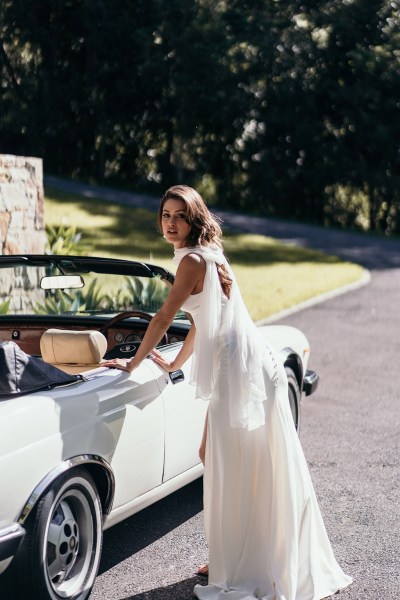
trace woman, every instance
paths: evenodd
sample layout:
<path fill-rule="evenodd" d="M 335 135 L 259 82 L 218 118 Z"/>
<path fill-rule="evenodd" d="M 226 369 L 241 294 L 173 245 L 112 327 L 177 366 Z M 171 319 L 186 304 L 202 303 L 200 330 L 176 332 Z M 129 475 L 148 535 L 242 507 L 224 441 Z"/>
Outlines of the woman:
<path fill-rule="evenodd" d="M 196 396 L 210 401 L 199 455 L 205 463 L 204 486 L 204 519 L 209 548 L 209 585 L 195 587 L 195 594 L 201 600 L 317 600 L 328 596 L 351 583 L 351 578 L 345 575 L 335 560 L 320 513 L 306 463 L 291 416 L 285 370 L 273 348 L 267 345 L 250 318 L 241 298 L 234 276 L 222 252 L 220 227 L 196 191 L 186 186 L 175 186 L 166 191 L 161 203 L 157 222 L 166 240 L 174 246 L 177 269 L 175 281 L 165 302 L 150 324 L 136 355 L 129 361 L 117 360 L 104 362 L 106 366 L 132 371 L 151 353 L 153 360 L 166 371 L 177 370 L 193 352 L 191 380 L 196 386 Z M 155 348 L 180 307 L 191 314 L 194 322 L 180 352 L 171 364 Z"/>

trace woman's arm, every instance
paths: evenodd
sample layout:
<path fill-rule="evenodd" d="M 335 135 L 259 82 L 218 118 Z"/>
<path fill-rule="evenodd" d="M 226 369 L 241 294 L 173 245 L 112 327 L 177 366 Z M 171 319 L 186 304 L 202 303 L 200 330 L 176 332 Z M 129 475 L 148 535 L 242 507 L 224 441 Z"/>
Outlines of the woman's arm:
<path fill-rule="evenodd" d="M 203 284 L 206 268 L 205 261 L 198 255 L 190 254 L 183 258 L 178 268 L 175 281 L 167 298 L 159 311 L 150 322 L 142 341 L 135 356 L 129 361 L 118 359 L 105 361 L 102 365 L 131 372 L 144 360 L 155 347 L 171 324 L 176 313 L 199 283 Z M 189 343 L 191 338 L 189 333 Z"/>
<path fill-rule="evenodd" d="M 180 351 L 174 360 L 175 361 L 170 362 L 165 359 L 163 354 L 158 351 L 157 349 L 153 349 L 151 355 L 152 360 L 165 370 L 171 372 L 180 369 L 181 367 L 187 360 L 191 355 L 193 351 L 194 340 L 195 336 L 195 326 L 193 323 L 191 327 L 188 334 Z"/>

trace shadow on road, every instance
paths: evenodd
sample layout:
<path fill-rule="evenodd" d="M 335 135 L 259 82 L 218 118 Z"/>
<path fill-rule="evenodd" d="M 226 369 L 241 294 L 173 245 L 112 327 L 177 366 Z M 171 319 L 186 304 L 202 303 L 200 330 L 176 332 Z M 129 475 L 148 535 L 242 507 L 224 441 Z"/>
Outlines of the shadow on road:
<path fill-rule="evenodd" d="M 108 530 L 104 534 L 102 558 L 99 571 L 100 575 L 165 535 L 203 510 L 203 487 L 201 478 L 138 513 Z M 142 595 L 134 598 L 147 598 L 151 596 Z M 164 597 L 160 595 L 150 598 L 159 598 Z M 164 596 L 170 598 L 174 596 Z"/>
<path fill-rule="evenodd" d="M 205 581 L 204 578 L 194 577 L 171 585 L 151 590 L 132 596 L 122 598 L 119 600 L 170 600 L 174 598 L 193 598 L 193 589 L 196 584 L 199 583 L 204 585 Z"/>

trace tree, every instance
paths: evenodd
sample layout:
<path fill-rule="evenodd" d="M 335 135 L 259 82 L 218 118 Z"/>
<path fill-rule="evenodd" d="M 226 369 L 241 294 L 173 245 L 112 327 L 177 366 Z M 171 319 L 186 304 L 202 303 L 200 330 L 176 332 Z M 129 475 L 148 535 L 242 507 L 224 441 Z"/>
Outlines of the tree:
<path fill-rule="evenodd" d="M 279 215 L 350 227 L 371 228 L 391 233 L 400 231 L 399 197 L 400 81 L 398 74 L 400 43 L 399 0 L 294 0 L 287 2 L 251 0 L 138 0 L 134 2 L 95 0 L 4 0 L 0 20 L 1 108 L 0 151 L 44 156 L 46 170 L 71 176 L 139 185 L 150 184 L 166 186 L 181 180 L 199 187 L 212 202 Z"/>

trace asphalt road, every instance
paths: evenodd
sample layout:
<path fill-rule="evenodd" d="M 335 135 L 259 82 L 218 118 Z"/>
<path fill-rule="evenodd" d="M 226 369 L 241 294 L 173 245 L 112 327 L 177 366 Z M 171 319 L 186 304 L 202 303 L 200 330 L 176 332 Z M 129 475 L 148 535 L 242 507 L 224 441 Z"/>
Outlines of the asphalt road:
<path fill-rule="evenodd" d="M 254 231 L 323 250 L 358 262 L 372 271 L 369 285 L 285 317 L 280 323 L 296 326 L 307 334 L 311 347 L 311 367 L 320 374 L 320 387 L 316 394 L 303 400 L 301 439 L 327 529 L 337 558 L 345 571 L 354 577 L 354 584 L 339 594 L 340 600 L 400 600 L 400 406 L 397 373 L 399 367 L 400 299 L 400 243 L 369 236 L 331 231 L 315 227 L 268 219 L 252 218 L 232 213 L 224 215 L 225 224 L 247 231 Z M 91 600 L 186 600 L 192 598 L 192 587 L 201 579 L 194 575 L 195 567 L 208 559 L 202 524 L 202 481 L 198 481 L 105 532 L 101 568 L 91 596 Z M 98 197 L 99 190 L 87 190 Z M 128 195 L 129 203 L 135 203 L 134 197 Z M 141 201 L 151 208 L 143 196 Z"/>

